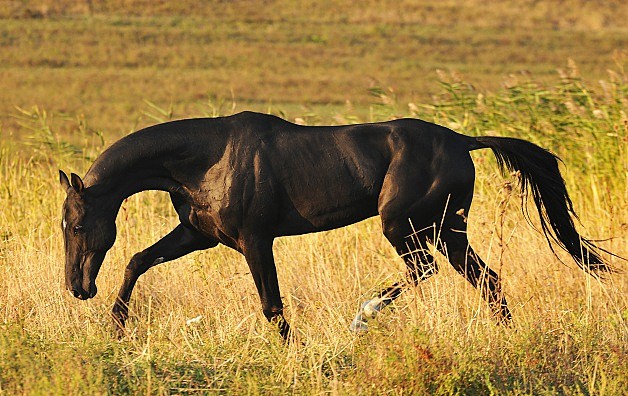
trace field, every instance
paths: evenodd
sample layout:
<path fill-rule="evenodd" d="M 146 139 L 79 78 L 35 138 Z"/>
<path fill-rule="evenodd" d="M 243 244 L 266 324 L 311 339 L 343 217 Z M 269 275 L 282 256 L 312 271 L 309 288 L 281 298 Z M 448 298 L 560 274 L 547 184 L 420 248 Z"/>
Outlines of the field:
<path fill-rule="evenodd" d="M 628 265 L 618 258 L 607 258 L 622 271 L 600 281 L 581 272 L 563 251 L 553 255 L 534 220 L 530 226 L 521 212 L 521 200 L 512 175 L 500 175 L 490 150 L 473 152 L 477 175 L 474 203 L 469 218 L 471 243 L 488 264 L 501 274 L 514 319 L 511 329 L 495 325 L 480 295 L 440 257 L 440 273 L 406 293 L 372 323 L 368 333 L 357 336 L 347 329 L 360 303 L 404 275 L 404 265 L 382 235 L 377 217 L 336 231 L 275 240 L 275 254 L 286 314 L 295 332 L 295 341 L 285 345 L 263 317 L 255 287 L 242 256 L 222 246 L 158 266 L 140 278 L 131 301 L 128 337 L 117 342 L 109 314 L 129 258 L 167 233 L 178 222 L 165 193 L 139 193 L 126 201 L 117 219 L 118 237 L 98 277 L 99 295 L 87 302 L 77 301 L 64 289 L 63 242 L 59 222 L 64 193 L 58 184 L 58 169 L 84 174 L 92 160 L 114 140 L 140 127 L 173 118 L 225 115 L 246 109 L 270 112 L 304 124 L 371 122 L 409 116 L 439 123 L 465 134 L 522 137 L 553 151 L 564 160 L 561 169 L 579 217 L 578 230 L 618 256 L 628 257 L 628 136 L 626 56 L 628 8 L 621 2 L 544 1 L 452 2 L 401 1 L 390 4 L 366 0 L 361 8 L 338 2 L 267 3 L 208 1 L 193 9 L 188 2 L 107 1 L 99 2 L 0 1 L 0 394 L 514 394 L 625 395 L 628 384 Z"/>

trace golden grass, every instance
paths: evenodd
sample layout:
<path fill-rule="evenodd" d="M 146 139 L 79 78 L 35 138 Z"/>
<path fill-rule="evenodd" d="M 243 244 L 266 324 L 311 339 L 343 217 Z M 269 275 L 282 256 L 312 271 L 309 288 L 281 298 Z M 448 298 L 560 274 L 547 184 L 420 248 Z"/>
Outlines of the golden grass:
<path fill-rule="evenodd" d="M 469 221 L 471 242 L 490 266 L 500 273 L 515 320 L 512 329 L 495 326 L 482 298 L 440 257 L 441 273 L 408 292 L 374 321 L 368 334 L 355 337 L 347 328 L 360 302 L 403 276 L 403 264 L 385 240 L 377 218 L 349 227 L 324 233 L 278 239 L 275 244 L 276 261 L 287 315 L 298 341 L 284 346 L 273 328 L 265 321 L 247 266 L 240 255 L 222 246 L 153 268 L 140 279 L 131 301 L 130 336 L 116 343 L 109 314 L 128 259 L 172 229 L 177 221 L 165 193 L 149 192 L 136 195 L 125 202 L 118 218 L 118 241 L 108 255 L 98 279 L 99 293 L 95 299 L 81 303 L 63 289 L 63 246 L 58 222 L 64 194 L 58 184 L 57 168 L 80 171 L 88 165 L 83 153 L 67 154 L 63 146 L 26 148 L 30 154 L 17 155 L 20 144 L 3 140 L 0 161 L 3 208 L 0 217 L 3 226 L 0 263 L 0 393 L 208 393 L 457 394 L 461 393 L 620 394 L 627 385 L 628 279 L 625 274 L 614 274 L 602 283 L 580 272 L 564 253 L 559 255 L 566 265 L 552 255 L 543 237 L 526 223 L 519 209 L 519 198 L 496 171 L 490 152 L 474 153 L 478 176 L 476 194 Z M 625 180 L 611 186 L 595 173 L 578 173 L 569 165 L 576 160 L 575 155 L 566 159 L 565 176 L 575 197 L 586 235 L 614 238 L 601 244 L 619 255 L 627 256 Z M 613 199 L 594 196 L 590 187 L 612 186 Z M 85 153 L 100 149 L 99 143 L 86 149 Z M 626 165 L 625 154 L 615 159 Z M 626 268 L 619 260 L 612 259 L 616 266 Z"/>
<path fill-rule="evenodd" d="M 361 301 L 403 276 L 404 265 L 384 238 L 377 218 L 335 231 L 276 240 L 275 253 L 284 304 L 297 341 L 285 345 L 263 316 L 254 285 L 242 256 L 222 246 L 158 266 L 140 278 L 131 301 L 130 337 L 116 342 L 109 314 L 128 259 L 167 233 L 177 222 L 166 195 L 150 191 L 129 198 L 118 216 L 118 241 L 107 257 L 97 281 L 100 293 L 87 303 L 74 299 L 64 288 L 60 209 L 65 195 L 58 185 L 58 168 L 82 174 L 97 155 L 116 138 L 142 126 L 174 117 L 227 114 L 243 109 L 268 111 L 311 124 L 375 121 L 404 116 L 425 118 L 466 133 L 522 137 L 554 150 L 565 161 L 564 174 L 586 237 L 607 238 L 599 244 L 622 256 L 628 256 L 628 170 L 625 57 L 625 5 L 621 2 L 542 1 L 466 2 L 368 2 L 357 8 L 354 3 L 322 2 L 277 3 L 237 2 L 204 2 L 193 9 L 188 2 L 142 1 L 60 2 L 44 1 L 0 2 L 0 166 L 0 394 L 548 394 L 623 395 L 628 387 L 628 278 L 624 261 L 610 259 L 625 271 L 600 282 L 580 272 L 564 253 L 553 257 L 543 237 L 526 223 L 519 209 L 519 198 L 497 172 L 491 152 L 473 152 L 478 178 L 469 221 L 471 243 L 490 266 L 501 273 L 514 318 L 512 329 L 495 326 L 479 294 L 440 257 L 440 273 L 408 292 L 370 324 L 370 332 L 357 337 L 347 329 Z M 571 57 L 564 71 L 555 73 Z"/>

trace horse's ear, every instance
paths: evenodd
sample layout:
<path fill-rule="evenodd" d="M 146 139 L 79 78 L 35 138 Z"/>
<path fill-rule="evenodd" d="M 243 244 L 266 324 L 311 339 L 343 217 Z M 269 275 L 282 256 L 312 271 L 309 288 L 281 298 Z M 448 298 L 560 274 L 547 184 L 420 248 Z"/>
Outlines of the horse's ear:
<path fill-rule="evenodd" d="M 83 182 L 79 176 L 73 173 L 71 173 L 71 180 L 72 186 L 77 193 L 81 193 L 83 191 L 84 187 L 84 186 Z"/>
<path fill-rule="evenodd" d="M 60 179 L 60 183 L 61 185 L 66 191 L 70 188 L 71 188 L 70 182 L 66 174 L 61 170 L 59 170 Z"/>

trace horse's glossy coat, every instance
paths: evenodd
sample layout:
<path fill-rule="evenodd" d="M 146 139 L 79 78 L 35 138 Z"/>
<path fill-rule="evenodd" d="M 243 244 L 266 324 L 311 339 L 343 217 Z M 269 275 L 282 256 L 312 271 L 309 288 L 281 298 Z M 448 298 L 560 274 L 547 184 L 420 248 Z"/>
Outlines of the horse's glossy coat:
<path fill-rule="evenodd" d="M 579 237 L 572 220 L 573 211 L 554 156 L 536 145 L 519 139 L 491 137 L 468 137 L 431 123 L 413 119 L 403 119 L 380 123 L 330 127 L 309 127 L 296 125 L 270 115 L 245 112 L 230 117 L 182 120 L 156 125 L 134 133 L 115 143 L 96 160 L 83 179 L 73 173 L 70 179 L 60 171 L 60 180 L 67 193 L 63 211 L 63 227 L 66 251 L 66 286 L 77 298 L 86 299 L 96 295 L 95 280 L 107 250 L 113 245 L 116 233 L 115 219 L 122 202 L 128 196 L 147 189 L 168 191 L 181 223 L 160 241 L 134 256 L 128 265 L 113 313 L 118 329 L 123 332 L 131 292 L 139 276 L 154 265 L 175 259 L 193 251 L 210 248 L 222 243 L 245 255 L 259 293 L 265 317 L 278 323 L 282 336 L 288 337 L 289 327 L 284 318 L 272 249 L 274 238 L 337 228 L 380 214 L 384 233 L 408 266 L 410 280 L 415 283 L 438 272 L 426 244 L 432 243 L 449 258 L 451 264 L 475 286 L 480 288 L 499 321 L 511 320 L 497 274 L 487 267 L 468 244 L 466 219 L 472 200 L 475 172 L 469 151 L 482 148 L 492 148 L 502 166 L 521 174 L 522 190 L 532 192 L 546 235 L 568 251 L 584 270 L 609 271 L 593 244 Z M 398 296 L 402 289 L 401 282 L 382 292 L 381 296 L 388 302 Z"/>

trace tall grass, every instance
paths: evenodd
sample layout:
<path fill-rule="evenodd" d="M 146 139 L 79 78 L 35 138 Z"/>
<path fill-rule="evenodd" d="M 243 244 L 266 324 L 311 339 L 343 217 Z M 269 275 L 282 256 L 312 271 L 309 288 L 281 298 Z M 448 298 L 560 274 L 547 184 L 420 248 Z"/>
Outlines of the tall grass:
<path fill-rule="evenodd" d="M 153 268 L 140 279 L 131 302 L 130 337 L 115 342 L 109 313 L 128 258 L 170 231 L 178 223 L 165 194 L 150 191 L 127 199 L 118 217 L 118 241 L 108 255 L 98 280 L 100 295 L 85 303 L 72 298 L 63 287 L 63 246 L 59 224 L 64 193 L 58 185 L 57 168 L 83 173 L 104 144 L 80 117 L 66 117 L 64 134 L 50 127 L 50 114 L 35 109 L 19 113 L 20 122 L 30 128 L 28 145 L 14 139 L 0 141 L 0 394 L 186 394 L 190 393 L 267 394 L 623 394 L 628 387 L 628 284 L 626 274 L 615 274 L 602 283 L 582 273 L 563 255 L 554 258 L 543 237 L 526 224 L 509 178 L 499 177 L 490 152 L 473 153 L 478 175 L 475 198 L 469 220 L 471 242 L 489 265 L 501 273 L 515 320 L 512 329 L 495 326 L 480 295 L 441 259 L 441 273 L 405 294 L 373 323 L 369 333 L 355 337 L 347 328 L 361 300 L 404 276 L 404 265 L 382 236 L 378 218 L 332 232 L 278 239 L 274 248 L 286 312 L 298 341 L 285 345 L 262 315 L 252 279 L 243 258 L 222 246 Z M 523 137 L 556 151 L 565 162 L 563 170 L 586 236 L 608 239 L 599 243 L 619 255 L 628 256 L 626 233 L 628 226 L 626 84 L 623 69 L 615 70 L 606 82 L 594 85 L 583 82 L 572 64 L 557 81 L 541 84 L 528 75 L 512 76 L 496 94 L 480 92 L 454 75 L 441 75 L 441 92 L 434 104 L 398 103 L 390 91 L 374 90 L 377 99 L 365 118 L 349 109 L 335 117 L 338 121 L 374 121 L 402 116 L 424 117 L 468 134 L 491 134 Z M 169 118 L 171 113 L 153 106 L 153 117 Z M 316 122 L 316 114 L 298 115 L 302 122 Z M 611 258 L 615 265 L 625 268 L 621 261 Z"/>

